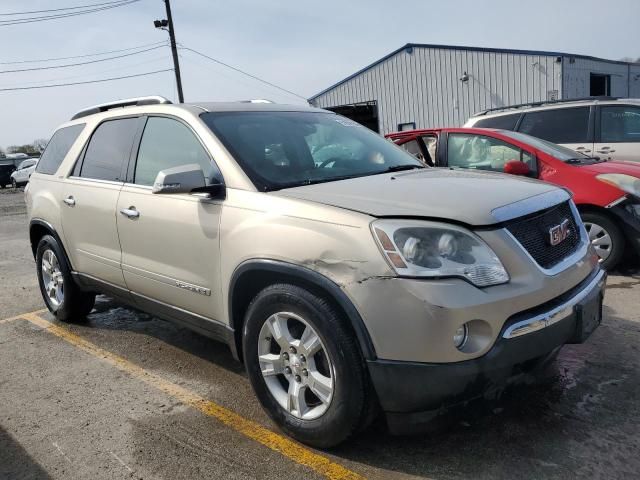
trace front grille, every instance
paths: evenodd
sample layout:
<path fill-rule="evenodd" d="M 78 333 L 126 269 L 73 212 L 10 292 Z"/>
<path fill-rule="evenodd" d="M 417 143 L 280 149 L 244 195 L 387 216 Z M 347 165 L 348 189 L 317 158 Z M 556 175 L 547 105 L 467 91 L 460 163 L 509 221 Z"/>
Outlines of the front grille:
<path fill-rule="evenodd" d="M 546 269 L 551 268 L 576 251 L 580 243 L 580 230 L 568 201 L 521 219 L 517 219 L 509 223 L 506 228 L 526 250 L 540 266 Z M 567 237 L 557 245 L 551 245 L 551 237 L 550 230 L 554 227 L 561 225 L 565 220 L 569 221 Z"/>

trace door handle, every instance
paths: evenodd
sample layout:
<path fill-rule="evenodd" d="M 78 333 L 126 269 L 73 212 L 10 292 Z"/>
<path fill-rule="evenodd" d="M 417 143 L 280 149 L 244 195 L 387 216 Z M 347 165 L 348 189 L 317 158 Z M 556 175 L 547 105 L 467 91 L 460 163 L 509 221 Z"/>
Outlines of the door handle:
<path fill-rule="evenodd" d="M 616 150 L 611 150 L 607 149 L 609 150 L 597 150 L 598 153 L 605 154 L 614 153 L 615 151 Z"/>
<path fill-rule="evenodd" d="M 130 206 L 132 207 L 122 209 L 121 208 L 120 213 L 131 219 L 137 218 L 140 216 L 140 212 L 139 212 L 134 208 L 136 207 Z"/>
<path fill-rule="evenodd" d="M 76 202 L 73 196 L 72 197 L 71 195 L 64 199 L 63 198 L 63 202 L 67 205 L 73 207 L 71 206 L 75 206 Z"/>
<path fill-rule="evenodd" d="M 591 152 L 591 149 L 587 149 L 584 147 L 578 147 L 574 150 L 584 153 L 588 153 Z"/>

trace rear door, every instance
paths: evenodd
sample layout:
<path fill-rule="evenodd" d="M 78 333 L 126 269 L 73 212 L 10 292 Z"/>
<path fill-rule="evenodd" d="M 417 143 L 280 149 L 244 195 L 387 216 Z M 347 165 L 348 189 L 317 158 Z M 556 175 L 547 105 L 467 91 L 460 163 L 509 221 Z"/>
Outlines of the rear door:
<path fill-rule="evenodd" d="M 520 122 L 517 130 L 524 133 L 555 143 L 559 144 L 590 156 L 594 156 L 594 137 L 595 107 L 585 106 L 569 107 L 555 108 L 526 112 Z"/>
<path fill-rule="evenodd" d="M 630 105 L 602 105 L 597 107 L 595 154 L 604 159 L 614 160 L 640 161 L 640 106 Z"/>
<path fill-rule="evenodd" d="M 210 319 L 221 319 L 219 230 L 222 200 L 212 200 L 203 195 L 177 194 L 152 194 L 152 186 L 159 171 L 169 168 L 189 164 L 200 164 L 208 183 L 221 183 L 222 179 L 220 173 L 197 136 L 188 125 L 175 118 L 163 116 L 150 116 L 147 121 L 139 143 L 136 162 L 129 172 L 128 181 L 122 189 L 117 206 L 117 222 L 122 251 L 122 266 L 127 286 L 136 295 L 136 301 L 143 302 L 150 299 L 174 306 Z"/>
<path fill-rule="evenodd" d="M 96 128 L 73 170 L 72 175 L 66 180 L 62 189 L 62 224 L 69 254 L 75 270 L 120 287 L 125 287 L 121 264 L 121 251 L 116 224 L 116 207 L 119 194 L 123 184 L 136 130 L 140 119 L 135 116 L 104 121 Z"/>

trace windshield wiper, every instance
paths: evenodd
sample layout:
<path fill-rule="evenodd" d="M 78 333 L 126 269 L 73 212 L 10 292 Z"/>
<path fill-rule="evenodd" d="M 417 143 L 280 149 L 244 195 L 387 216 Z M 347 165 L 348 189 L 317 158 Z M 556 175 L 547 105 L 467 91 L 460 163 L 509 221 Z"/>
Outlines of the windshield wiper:
<path fill-rule="evenodd" d="M 384 172 L 395 172 L 408 170 L 419 169 L 423 169 L 427 167 L 419 165 L 412 164 L 408 164 L 406 165 L 401 165 L 391 166 L 387 168 Z"/>

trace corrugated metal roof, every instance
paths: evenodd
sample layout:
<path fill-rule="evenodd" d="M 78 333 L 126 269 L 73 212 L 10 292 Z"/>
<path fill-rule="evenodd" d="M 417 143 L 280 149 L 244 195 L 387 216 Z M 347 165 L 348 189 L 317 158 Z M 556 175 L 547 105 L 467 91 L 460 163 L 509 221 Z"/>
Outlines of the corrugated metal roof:
<path fill-rule="evenodd" d="M 403 51 L 409 51 L 414 48 L 427 48 L 451 50 L 461 50 L 482 52 L 532 55 L 564 57 L 570 57 L 626 65 L 636 65 L 638 64 L 628 62 L 598 58 L 598 57 L 560 52 L 528 50 L 475 47 L 446 45 L 409 43 L 386 55 L 378 60 L 361 69 L 309 98 L 310 102 L 329 91 L 342 84 L 367 71 L 388 59 Z"/>

